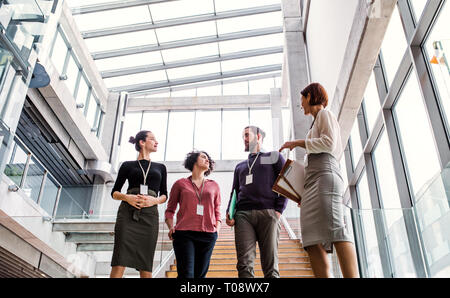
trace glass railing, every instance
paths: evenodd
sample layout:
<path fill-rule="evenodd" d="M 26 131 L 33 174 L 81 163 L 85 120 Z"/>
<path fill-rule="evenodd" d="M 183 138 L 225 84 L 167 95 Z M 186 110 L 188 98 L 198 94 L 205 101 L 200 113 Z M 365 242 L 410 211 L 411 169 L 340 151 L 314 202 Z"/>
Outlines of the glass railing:
<path fill-rule="evenodd" d="M 430 277 L 450 277 L 450 163 L 447 166 L 419 191 L 416 195 L 416 202 L 414 208 L 418 223 L 419 229 L 423 243 L 423 247 Z"/>
<path fill-rule="evenodd" d="M 11 144 L 2 144 L 1 157 L 5 165 L 3 174 L 10 179 L 10 183 L 11 191 L 17 191 L 29 198 L 44 210 L 46 214 L 42 215 L 53 217 L 55 213 L 61 186 L 40 161 L 36 159 L 26 147 L 19 139 L 15 138 Z"/>
<path fill-rule="evenodd" d="M 355 231 L 358 240 L 357 245 L 360 266 L 362 273 L 362 277 L 378 278 L 387 277 L 417 277 L 414 264 L 405 223 L 405 217 L 410 218 L 414 217 L 412 207 L 405 209 L 351 209 L 354 222 L 358 226 Z M 383 271 L 383 262 L 385 268 Z"/>

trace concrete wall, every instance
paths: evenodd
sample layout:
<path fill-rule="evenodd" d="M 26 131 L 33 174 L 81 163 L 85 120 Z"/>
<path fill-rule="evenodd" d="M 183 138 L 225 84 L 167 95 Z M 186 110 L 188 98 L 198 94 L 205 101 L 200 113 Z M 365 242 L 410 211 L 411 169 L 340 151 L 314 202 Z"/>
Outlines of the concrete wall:
<path fill-rule="evenodd" d="M 310 7 L 306 33 L 306 43 L 308 52 L 311 81 L 321 83 L 328 93 L 330 104 L 333 97 L 342 65 L 347 44 L 355 13 L 359 0 L 314 0 L 310 2 Z"/>

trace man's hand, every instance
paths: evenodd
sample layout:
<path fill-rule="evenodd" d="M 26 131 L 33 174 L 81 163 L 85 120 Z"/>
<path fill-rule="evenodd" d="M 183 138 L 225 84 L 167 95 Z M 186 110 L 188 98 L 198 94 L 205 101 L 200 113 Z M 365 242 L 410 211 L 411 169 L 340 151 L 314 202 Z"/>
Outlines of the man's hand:
<path fill-rule="evenodd" d="M 229 219 L 229 214 L 227 214 L 226 219 L 226 224 L 231 227 L 235 225 L 235 220 L 233 219 L 234 220 Z"/>

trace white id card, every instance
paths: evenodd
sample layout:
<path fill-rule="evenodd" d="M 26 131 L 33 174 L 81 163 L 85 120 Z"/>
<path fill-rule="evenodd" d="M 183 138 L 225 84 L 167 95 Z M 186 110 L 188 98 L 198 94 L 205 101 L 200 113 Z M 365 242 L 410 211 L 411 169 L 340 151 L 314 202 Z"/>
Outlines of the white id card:
<path fill-rule="evenodd" d="M 250 174 L 246 176 L 246 185 L 254 183 L 253 182 L 253 174 Z"/>
<path fill-rule="evenodd" d="M 148 187 L 149 186 L 142 184 L 140 186 L 140 194 L 143 195 L 148 195 Z"/>
<path fill-rule="evenodd" d="M 204 212 L 204 206 L 199 204 L 197 206 L 197 215 L 199 215 L 203 216 Z"/>

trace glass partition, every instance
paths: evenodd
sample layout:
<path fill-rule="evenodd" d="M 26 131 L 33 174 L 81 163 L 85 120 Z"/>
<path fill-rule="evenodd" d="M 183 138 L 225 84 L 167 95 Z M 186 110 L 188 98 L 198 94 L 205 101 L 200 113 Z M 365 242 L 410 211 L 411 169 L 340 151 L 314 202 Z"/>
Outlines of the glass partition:
<path fill-rule="evenodd" d="M 422 235 L 423 243 L 430 276 L 433 277 L 450 277 L 450 164 L 448 164 L 440 174 L 438 174 L 417 193 L 416 198 L 416 204 L 414 208 L 417 218 L 420 232 Z"/>
<path fill-rule="evenodd" d="M 24 183 L 22 189 L 33 201 L 38 202 L 44 175 L 45 173 L 45 169 L 39 163 L 34 156 L 31 156 L 26 174 L 26 178 Z"/>

